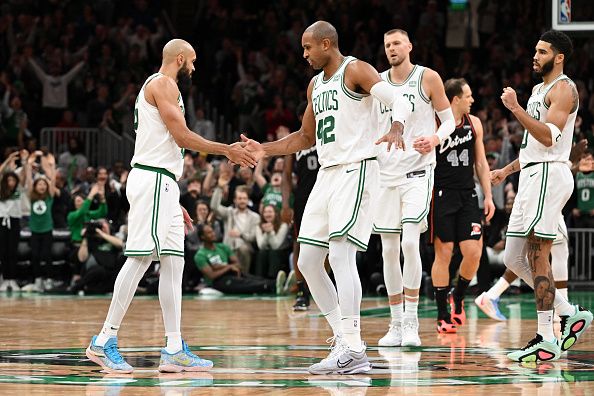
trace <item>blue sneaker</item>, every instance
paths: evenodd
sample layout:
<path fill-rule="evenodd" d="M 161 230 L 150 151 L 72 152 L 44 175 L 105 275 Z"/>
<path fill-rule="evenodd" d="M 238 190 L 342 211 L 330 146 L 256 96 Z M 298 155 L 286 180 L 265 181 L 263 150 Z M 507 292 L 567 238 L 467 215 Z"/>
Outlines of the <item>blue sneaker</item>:
<path fill-rule="evenodd" d="M 109 338 L 104 347 L 102 347 L 95 344 L 97 336 L 93 336 L 90 344 L 86 351 L 86 356 L 93 362 L 102 367 L 105 372 L 110 373 L 133 373 L 133 367 L 128 364 L 120 354 L 117 348 L 117 337 L 114 336 Z"/>
<path fill-rule="evenodd" d="M 186 342 L 182 340 L 182 350 L 173 354 L 168 353 L 164 347 L 161 351 L 161 355 L 159 367 L 159 372 L 181 372 L 183 371 L 190 372 L 209 371 L 213 366 L 213 361 L 202 359 L 191 352 Z"/>
<path fill-rule="evenodd" d="M 492 319 L 500 321 L 506 321 L 507 319 L 500 311 L 498 306 L 499 298 L 493 300 L 489 298 L 486 292 L 484 292 L 474 300 L 475 303 L 486 315 Z"/>

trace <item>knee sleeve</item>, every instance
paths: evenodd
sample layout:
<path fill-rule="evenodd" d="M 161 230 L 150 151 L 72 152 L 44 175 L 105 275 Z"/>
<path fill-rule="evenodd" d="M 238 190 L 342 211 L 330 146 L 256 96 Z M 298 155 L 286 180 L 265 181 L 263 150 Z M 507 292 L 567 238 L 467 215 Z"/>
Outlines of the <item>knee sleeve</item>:
<path fill-rule="evenodd" d="M 305 244 L 301 244 L 298 262 L 298 266 L 307 283 L 311 294 L 314 300 L 318 306 L 323 315 L 332 311 L 338 307 L 338 296 L 334 286 L 324 267 L 324 262 L 329 250 L 324 248 Z"/>
<path fill-rule="evenodd" d="M 563 243 L 557 244 L 553 244 L 551 250 L 551 254 L 552 258 L 551 262 L 553 277 L 556 281 L 568 281 L 568 260 L 569 252 L 567 240 L 564 237 Z"/>
<path fill-rule="evenodd" d="M 358 316 L 360 313 L 360 307 L 362 295 L 362 291 L 361 284 L 356 265 L 356 254 L 357 250 L 356 246 L 345 240 L 340 241 L 330 241 L 329 254 L 329 260 L 334 274 L 339 302 L 341 310 L 343 316 Z"/>
<path fill-rule="evenodd" d="M 422 272 L 422 265 L 419 248 L 419 243 L 421 231 L 421 223 L 404 223 L 403 226 L 402 241 L 401 245 L 404 258 L 403 275 L 403 286 L 408 289 L 416 290 L 420 288 Z"/>
<path fill-rule="evenodd" d="M 184 264 L 184 257 L 172 256 L 161 256 L 161 261 L 159 281 L 159 299 L 161 307 L 166 337 L 181 335 L 181 311 L 182 289 L 182 280 Z"/>
<path fill-rule="evenodd" d="M 138 286 L 140 280 L 150 265 L 152 261 L 150 256 L 141 256 L 137 257 L 128 257 L 124 265 L 117 276 L 114 286 L 114 290 L 106 321 L 116 326 L 120 325 Z"/>
<path fill-rule="evenodd" d="M 401 294 L 403 291 L 403 286 L 402 271 L 400 263 L 400 234 L 384 234 L 381 236 L 382 242 L 382 250 L 383 264 L 384 278 L 388 295 L 392 295 Z"/>
<path fill-rule="evenodd" d="M 508 237 L 506 240 L 506 244 L 503 258 L 505 266 L 513 272 L 531 287 L 533 288 L 533 282 L 532 273 L 529 267 L 528 261 L 526 256 L 527 252 L 526 243 L 526 239 L 517 237 Z"/>

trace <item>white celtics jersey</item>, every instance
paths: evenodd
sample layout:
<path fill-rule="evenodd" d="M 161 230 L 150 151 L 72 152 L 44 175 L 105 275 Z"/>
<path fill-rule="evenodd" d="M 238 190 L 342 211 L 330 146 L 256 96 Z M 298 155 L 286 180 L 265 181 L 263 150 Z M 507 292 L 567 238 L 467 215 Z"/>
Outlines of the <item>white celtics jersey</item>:
<path fill-rule="evenodd" d="M 561 135 L 553 138 L 558 140 L 555 145 L 548 147 L 539 142 L 525 129 L 519 156 L 520 163 L 522 167 L 530 163 L 547 162 L 568 162 L 571 149 L 575 122 L 577 114 L 577 105 L 576 110 L 568 116 L 567 120 L 561 131 Z M 527 105 L 527 113 L 540 122 L 547 123 L 548 106 L 545 100 L 546 96 L 555 83 L 561 80 L 568 80 L 571 84 L 575 83 L 564 74 L 562 74 L 546 85 L 542 83 L 535 86 Z"/>
<path fill-rule="evenodd" d="M 432 103 L 422 88 L 422 78 L 426 67 L 415 65 L 404 82 L 396 83 L 391 80 L 388 69 L 380 74 L 381 78 L 391 84 L 397 93 L 405 97 L 412 104 L 412 114 L 405 124 L 403 136 L 406 150 L 391 150 L 387 152 L 385 143 L 381 145 L 379 158 L 380 170 L 380 182 L 382 186 L 393 186 L 400 185 L 406 182 L 406 174 L 422 170 L 431 165 L 435 165 L 436 160 L 435 151 L 422 155 L 412 148 L 415 138 L 426 136 L 431 136 L 436 132 L 435 111 Z M 392 122 L 391 115 L 391 109 L 378 100 L 374 98 L 374 113 L 377 119 L 380 136 L 385 134 L 390 130 Z"/>
<path fill-rule="evenodd" d="M 161 78 L 165 76 L 157 72 L 148 78 L 141 89 L 136 99 L 134 114 L 134 129 L 136 133 L 135 149 L 131 164 L 133 166 L 137 164 L 165 169 L 174 174 L 177 180 L 181 177 L 183 169 L 183 151 L 177 144 L 161 118 L 157 108 L 146 101 L 145 96 L 145 88 L 148 82 L 155 78 Z M 185 112 L 183 101 L 180 93 L 178 97 L 178 103 L 182 112 Z"/>
<path fill-rule="evenodd" d="M 375 131 L 371 124 L 372 97 L 354 92 L 347 88 L 344 82 L 344 74 L 346 66 L 357 58 L 345 57 L 342 63 L 334 74 L 328 80 L 324 80 L 324 73 L 322 72 L 315 76 L 312 94 L 312 105 L 316 123 L 316 144 L 319 164 L 321 169 L 336 165 L 358 162 L 378 155 L 378 149 L 375 143 Z"/>

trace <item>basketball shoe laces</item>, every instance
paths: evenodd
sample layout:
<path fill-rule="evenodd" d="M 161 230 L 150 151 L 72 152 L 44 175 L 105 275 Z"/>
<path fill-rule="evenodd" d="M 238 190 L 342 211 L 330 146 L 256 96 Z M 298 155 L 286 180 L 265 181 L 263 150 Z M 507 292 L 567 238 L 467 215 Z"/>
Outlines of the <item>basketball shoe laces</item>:
<path fill-rule="evenodd" d="M 107 357 L 113 362 L 117 364 L 118 364 L 124 363 L 124 360 L 117 348 L 117 343 L 113 343 L 108 346 L 104 348 L 104 352 Z"/>
<path fill-rule="evenodd" d="M 544 340 L 542 336 L 541 335 L 537 333 L 535 337 L 531 340 L 528 343 L 525 347 L 521 348 L 521 350 L 526 350 L 535 345 L 543 341 Z"/>
<path fill-rule="evenodd" d="M 330 360 L 335 357 L 340 355 L 344 351 L 348 349 L 347 344 L 343 341 L 341 336 L 334 336 L 327 339 L 325 343 L 330 343 L 330 347 L 328 348 L 330 351 L 329 355 L 323 360 L 325 362 Z"/>

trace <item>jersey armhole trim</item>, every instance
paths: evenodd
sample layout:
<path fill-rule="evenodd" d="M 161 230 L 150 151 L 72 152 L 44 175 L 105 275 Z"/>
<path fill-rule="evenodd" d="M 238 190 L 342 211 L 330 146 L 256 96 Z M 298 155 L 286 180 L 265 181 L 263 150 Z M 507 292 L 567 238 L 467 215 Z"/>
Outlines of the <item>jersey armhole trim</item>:
<path fill-rule="evenodd" d="M 422 86 L 423 78 L 424 73 L 426 69 L 423 67 L 420 72 L 418 80 L 418 91 L 422 100 L 426 102 L 428 104 L 430 103 L 430 99 L 425 94 Z"/>

